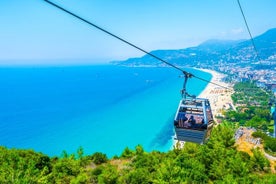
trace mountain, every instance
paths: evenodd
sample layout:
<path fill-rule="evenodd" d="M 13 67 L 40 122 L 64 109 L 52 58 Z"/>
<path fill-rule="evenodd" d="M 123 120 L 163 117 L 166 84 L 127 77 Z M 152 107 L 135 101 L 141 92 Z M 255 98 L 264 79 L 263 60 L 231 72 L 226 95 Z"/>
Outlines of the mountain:
<path fill-rule="evenodd" d="M 198 48 L 206 50 L 211 50 L 209 51 L 214 50 L 219 51 L 227 49 L 229 49 L 233 46 L 231 45 L 237 44 L 245 40 L 219 40 L 211 39 L 213 40 L 208 40 L 199 45 Z"/>
<path fill-rule="evenodd" d="M 247 40 L 210 40 L 206 41 L 199 45 L 195 47 L 191 47 L 183 49 L 173 50 L 159 50 L 151 51 L 150 53 L 170 63 L 180 65 L 193 66 L 205 64 L 210 65 L 210 64 L 227 63 L 246 63 L 248 64 L 255 63 L 259 61 L 264 62 L 268 62 L 276 59 L 276 28 L 273 28 L 260 35 L 253 38 L 258 54 L 257 55 L 255 51 L 251 39 Z M 140 65 L 164 65 L 163 63 L 149 55 L 145 55 L 138 58 L 130 58 L 124 61 L 117 61 L 112 63 L 123 65 L 135 66 Z"/>

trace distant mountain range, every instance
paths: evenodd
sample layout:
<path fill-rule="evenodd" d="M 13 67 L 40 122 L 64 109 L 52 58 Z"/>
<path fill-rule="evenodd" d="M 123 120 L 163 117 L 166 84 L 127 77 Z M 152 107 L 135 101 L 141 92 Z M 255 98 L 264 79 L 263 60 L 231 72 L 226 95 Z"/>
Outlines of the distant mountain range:
<path fill-rule="evenodd" d="M 276 28 L 273 28 L 258 36 L 253 39 L 258 53 L 257 55 L 255 51 L 251 40 L 209 40 L 195 47 L 191 47 L 183 49 L 173 50 L 159 50 L 151 51 L 150 53 L 159 57 L 168 62 L 179 65 L 191 66 L 195 66 L 204 64 L 208 65 L 212 64 L 225 63 L 246 63 L 250 64 L 260 62 L 268 62 L 276 60 Z M 155 65 L 159 66 L 164 65 L 163 63 L 154 58 L 149 55 L 145 55 L 139 58 L 131 58 L 124 61 L 117 61 L 112 63 L 123 65 L 135 66 L 144 65 Z"/>

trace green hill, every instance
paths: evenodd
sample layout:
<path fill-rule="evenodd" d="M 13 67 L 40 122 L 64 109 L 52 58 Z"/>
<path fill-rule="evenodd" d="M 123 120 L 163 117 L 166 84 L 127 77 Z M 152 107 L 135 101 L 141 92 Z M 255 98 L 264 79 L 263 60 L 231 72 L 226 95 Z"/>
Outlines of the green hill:
<path fill-rule="evenodd" d="M 159 50 L 151 51 L 150 53 L 161 58 L 170 63 L 179 65 L 192 66 L 196 66 L 202 64 L 218 64 L 219 62 L 230 63 L 246 63 L 250 65 L 250 63 L 258 61 L 255 50 L 253 48 L 251 40 L 209 40 L 201 44 L 196 47 L 192 47 L 183 49 L 173 50 Z M 256 46 L 260 60 L 265 61 L 275 61 L 276 53 L 276 28 L 273 28 L 258 36 L 254 37 L 254 42 Z M 117 61 L 112 63 L 123 65 L 135 66 L 140 65 L 164 65 L 162 63 L 148 55 L 143 56 L 138 58 L 131 58 L 124 61 Z"/>

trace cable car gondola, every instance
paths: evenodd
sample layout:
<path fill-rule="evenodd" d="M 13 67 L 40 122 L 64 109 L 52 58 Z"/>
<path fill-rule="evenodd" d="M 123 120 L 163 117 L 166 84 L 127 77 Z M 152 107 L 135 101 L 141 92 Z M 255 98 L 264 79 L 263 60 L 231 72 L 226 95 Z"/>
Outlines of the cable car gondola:
<path fill-rule="evenodd" d="M 192 75 L 188 73 L 184 73 L 185 77 L 182 93 L 182 98 L 177 109 L 176 114 L 174 120 L 174 125 L 176 140 L 181 141 L 192 142 L 200 144 L 204 144 L 209 138 L 213 127 L 213 117 L 210 104 L 208 99 L 202 98 L 197 98 L 194 96 L 189 95 L 186 91 L 186 85 L 188 78 L 192 77 Z"/>

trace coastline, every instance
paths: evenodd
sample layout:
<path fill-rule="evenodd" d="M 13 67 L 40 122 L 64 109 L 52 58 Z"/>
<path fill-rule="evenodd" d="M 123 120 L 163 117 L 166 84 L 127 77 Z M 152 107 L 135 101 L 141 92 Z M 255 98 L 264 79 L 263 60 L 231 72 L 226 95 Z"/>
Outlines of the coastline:
<path fill-rule="evenodd" d="M 218 123 L 220 123 L 216 117 L 218 116 L 222 116 L 222 114 L 223 110 L 227 109 L 234 108 L 233 103 L 231 97 L 233 90 L 232 86 L 229 84 L 221 81 L 222 78 L 225 77 L 225 74 L 220 73 L 216 71 L 207 69 L 199 69 L 199 70 L 210 73 L 212 76 L 211 83 L 208 83 L 206 87 L 201 93 L 198 97 L 203 98 L 208 98 L 212 108 L 212 112 L 214 117 L 214 120 Z M 228 89 L 212 84 L 213 83 L 215 83 L 228 88 Z"/>

